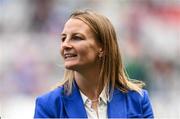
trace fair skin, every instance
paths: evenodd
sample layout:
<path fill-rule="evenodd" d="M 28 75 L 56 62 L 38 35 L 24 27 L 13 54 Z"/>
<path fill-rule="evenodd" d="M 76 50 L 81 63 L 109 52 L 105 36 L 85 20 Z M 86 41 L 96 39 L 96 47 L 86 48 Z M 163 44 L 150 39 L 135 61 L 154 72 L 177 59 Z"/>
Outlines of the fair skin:
<path fill-rule="evenodd" d="M 98 89 L 98 82 L 100 70 L 98 58 L 98 54 L 102 49 L 88 25 L 86 24 L 82 21 L 78 19 L 77 19 L 72 18 L 67 21 L 61 34 L 61 54 L 64 60 L 64 64 L 66 68 L 75 71 L 75 79 L 79 88 L 89 99 L 94 100 L 98 98 L 101 91 L 102 91 L 103 87 L 100 87 L 100 90 L 96 90 Z M 97 112 L 97 103 L 99 102 L 93 102 L 95 103 L 93 107 Z"/>

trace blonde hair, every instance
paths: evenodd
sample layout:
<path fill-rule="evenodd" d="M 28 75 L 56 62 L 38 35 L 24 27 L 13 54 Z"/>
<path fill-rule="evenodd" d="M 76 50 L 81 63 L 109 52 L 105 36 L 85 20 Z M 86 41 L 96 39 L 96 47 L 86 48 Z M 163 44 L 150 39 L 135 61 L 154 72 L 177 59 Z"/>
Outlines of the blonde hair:
<path fill-rule="evenodd" d="M 104 86 L 107 85 L 111 88 L 107 91 L 111 96 L 114 89 L 114 88 L 118 88 L 120 91 L 124 92 L 128 92 L 128 90 L 133 90 L 139 92 L 141 92 L 141 88 L 145 84 L 139 81 L 137 82 L 139 83 L 133 83 L 132 81 L 128 80 L 128 77 L 124 69 L 122 60 L 120 52 L 118 45 L 117 38 L 114 27 L 111 23 L 106 17 L 99 14 L 95 12 L 88 10 L 84 10 L 86 11 L 76 11 L 71 14 L 70 19 L 72 18 L 74 19 L 78 19 L 82 21 L 88 25 L 94 34 L 96 38 L 97 41 L 101 44 L 103 49 L 104 55 L 101 59 L 101 63 L 100 65 L 101 67 L 99 80 Z M 64 85 L 66 93 L 70 94 L 72 90 L 72 88 L 74 77 L 74 71 L 65 69 L 65 72 L 64 77 L 64 81 L 58 85 L 60 85 L 60 86 Z"/>

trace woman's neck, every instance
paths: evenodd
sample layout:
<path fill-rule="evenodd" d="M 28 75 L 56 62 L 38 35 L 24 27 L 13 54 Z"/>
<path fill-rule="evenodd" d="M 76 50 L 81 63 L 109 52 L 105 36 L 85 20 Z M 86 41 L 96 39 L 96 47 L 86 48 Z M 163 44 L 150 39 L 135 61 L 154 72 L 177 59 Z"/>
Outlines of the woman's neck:
<path fill-rule="evenodd" d="M 84 93 L 89 99 L 93 100 L 98 98 L 103 88 L 103 86 L 100 86 L 99 88 L 99 71 L 95 70 L 91 71 L 81 73 L 83 72 L 75 72 L 75 79 L 78 86 L 82 93 Z"/>

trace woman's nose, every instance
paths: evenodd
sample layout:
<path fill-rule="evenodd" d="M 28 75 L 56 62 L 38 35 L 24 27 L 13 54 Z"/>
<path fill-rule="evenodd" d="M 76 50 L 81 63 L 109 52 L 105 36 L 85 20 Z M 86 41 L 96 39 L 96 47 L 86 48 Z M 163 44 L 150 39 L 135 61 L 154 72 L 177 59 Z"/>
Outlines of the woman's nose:
<path fill-rule="evenodd" d="M 65 40 L 65 41 L 61 43 L 61 47 L 64 49 L 68 49 L 72 48 L 72 46 L 70 42 L 70 40 Z"/>

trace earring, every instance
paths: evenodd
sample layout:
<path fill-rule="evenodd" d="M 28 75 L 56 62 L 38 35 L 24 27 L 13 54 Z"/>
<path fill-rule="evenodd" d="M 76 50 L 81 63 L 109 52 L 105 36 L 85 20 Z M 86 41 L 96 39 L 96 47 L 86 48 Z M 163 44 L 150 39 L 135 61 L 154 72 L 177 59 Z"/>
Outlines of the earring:
<path fill-rule="evenodd" d="M 103 55 L 103 52 L 101 50 L 98 55 L 100 59 Z"/>

